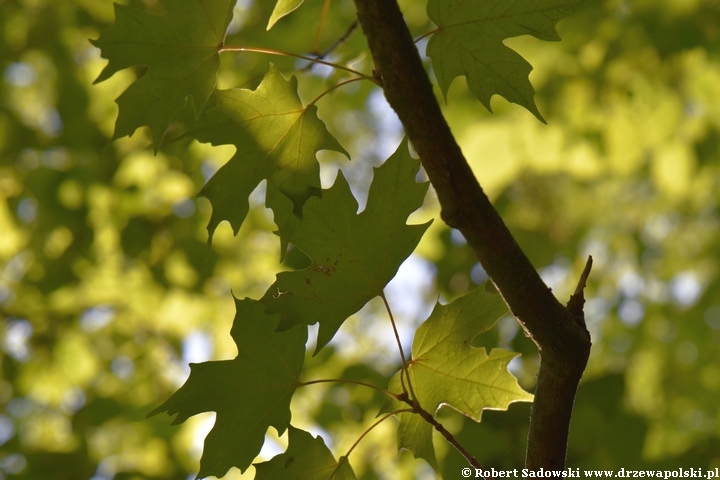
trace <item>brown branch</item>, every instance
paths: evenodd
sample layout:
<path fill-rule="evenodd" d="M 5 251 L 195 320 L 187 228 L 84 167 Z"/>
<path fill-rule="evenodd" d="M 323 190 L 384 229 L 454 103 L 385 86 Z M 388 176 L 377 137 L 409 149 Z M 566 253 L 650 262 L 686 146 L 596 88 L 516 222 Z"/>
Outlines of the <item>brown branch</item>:
<path fill-rule="evenodd" d="M 402 393 L 398 395 L 398 400 L 403 402 L 411 406 L 411 412 L 419 415 L 446 439 L 446 441 L 455 447 L 462 456 L 467 460 L 469 464 L 475 468 L 477 472 L 485 470 L 476 458 L 460 444 L 454 436 L 439 422 L 435 419 L 433 415 L 426 410 L 422 408 L 416 398 L 411 398 L 407 393 Z M 486 477 L 477 477 L 484 479 Z"/>
<path fill-rule="evenodd" d="M 593 263 L 592 256 L 588 256 L 587 261 L 579 280 L 574 293 L 571 296 L 567 304 L 567 309 L 576 319 L 579 322 L 584 326 L 585 325 L 583 308 L 585 302 L 584 291 Z"/>
<path fill-rule="evenodd" d="M 442 434 L 445 439 L 461 454 L 476 471 L 484 471 L 483 467 L 475 457 L 461 445 L 449 431 L 428 412 L 421 407 L 417 401 L 411 402 L 413 412 L 418 414 L 427 422 L 433 426 L 435 430 Z M 485 479 L 485 477 L 480 477 L 476 477 Z"/>
<path fill-rule="evenodd" d="M 512 312 L 537 345 L 542 356 L 531 420 L 526 461 L 526 468 L 563 468 L 565 461 L 568 428 L 577 385 L 586 365 L 590 349 L 589 333 L 551 293 L 513 237 L 481 188 L 455 140 L 442 114 L 421 59 L 395 0 L 355 0 L 360 20 L 388 101 L 399 117 L 437 193 L 442 209 L 441 216 L 448 225 L 461 231 Z"/>

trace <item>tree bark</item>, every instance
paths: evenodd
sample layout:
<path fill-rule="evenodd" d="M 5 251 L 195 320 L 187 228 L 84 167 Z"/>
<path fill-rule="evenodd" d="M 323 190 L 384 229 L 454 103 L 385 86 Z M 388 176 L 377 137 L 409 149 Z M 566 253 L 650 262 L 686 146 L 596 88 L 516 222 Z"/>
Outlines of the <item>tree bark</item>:
<path fill-rule="evenodd" d="M 404 21 L 396 0 L 355 0 L 361 25 L 365 33 L 386 98 L 399 117 L 439 198 L 442 220 L 463 234 L 490 278 L 525 331 L 537 345 L 541 359 L 531 416 L 525 468 L 561 470 L 565 464 L 568 430 L 576 390 L 588 360 L 591 343 L 582 315 L 582 307 L 568 309 L 555 298 L 519 246 L 480 186 L 445 121 L 416 47 Z"/>

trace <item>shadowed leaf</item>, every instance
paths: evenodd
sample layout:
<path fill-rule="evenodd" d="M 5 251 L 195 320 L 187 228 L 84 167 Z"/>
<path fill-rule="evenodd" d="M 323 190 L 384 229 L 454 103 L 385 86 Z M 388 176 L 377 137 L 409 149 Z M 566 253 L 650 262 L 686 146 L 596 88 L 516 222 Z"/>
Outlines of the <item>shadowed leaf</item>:
<path fill-rule="evenodd" d="M 341 457 L 339 464 L 325 444 L 321 436 L 314 437 L 308 432 L 296 428 L 291 425 L 288 429 L 289 440 L 287 451 L 274 457 L 269 461 L 255 464 L 256 472 L 255 480 L 355 480 L 356 477 L 346 457 Z"/>
<path fill-rule="evenodd" d="M 519 55 L 502 43 L 503 39 L 524 35 L 531 35 L 543 40 L 559 40 L 555 27 L 557 22 L 571 13 L 580 0 L 544 0 L 528 2 L 510 2 L 499 0 L 484 1 L 470 0 L 429 0 L 427 9 L 428 14 L 438 27 L 438 31 L 433 34 L 427 45 L 427 54 L 432 60 L 433 68 L 442 91 L 445 96 L 454 78 L 461 75 L 466 75 L 469 89 L 487 109 L 491 111 L 490 100 L 495 93 L 528 109 L 540 120 L 545 122 L 534 102 L 534 90 L 528 79 L 532 66 Z"/>
<path fill-rule="evenodd" d="M 419 225 L 406 225 L 407 216 L 422 205 L 428 184 L 419 184 L 414 181 L 420 161 L 410 158 L 405 141 L 384 164 L 376 169 L 365 210 L 357 215 L 358 205 L 341 171 L 334 185 L 323 192 L 323 197 L 308 200 L 303 211 L 303 217 L 290 241 L 312 259 L 312 265 L 305 270 L 279 273 L 275 282 L 261 300 L 269 313 L 279 313 L 281 317 L 279 328 L 288 328 L 293 325 L 320 323 L 318 338 L 318 350 L 330 341 L 343 322 L 371 299 L 381 294 L 385 286 L 395 275 L 400 265 L 413 251 L 430 223 Z"/>
<path fill-rule="evenodd" d="M 106 80 L 119 70 L 135 66 L 144 66 L 148 68 L 147 72 L 133 83 L 116 101 L 119 107 L 114 138 L 132 135 L 136 129 L 142 126 L 149 126 L 156 151 L 175 113 L 185 105 L 186 99 L 190 98 L 197 116 L 215 87 L 219 64 L 219 50 L 223 43 L 226 30 L 232 18 L 235 2 L 230 0 L 211 1 L 203 0 L 164 0 L 163 5 L 168 9 L 165 15 L 156 15 L 131 7 L 115 4 L 115 23 L 92 42 L 109 62 L 95 82 Z"/>
<path fill-rule="evenodd" d="M 163 404 L 152 411 L 148 417 L 166 411 L 169 415 L 178 414 L 172 424 L 178 424 L 199 413 L 212 411 L 217 412 L 215 425 L 206 438 L 198 477 L 213 475 L 221 478 L 232 466 L 244 471 L 261 450 L 267 429 L 272 425 L 281 435 L 290 423 L 290 402 L 297 385 L 304 358 L 307 330 L 301 327 L 275 333 L 277 319 L 265 314 L 262 305 L 251 299 L 235 300 L 237 312 L 231 334 L 238 348 L 238 357 L 228 361 L 212 361 L 191 365 L 191 374 L 185 384 Z"/>

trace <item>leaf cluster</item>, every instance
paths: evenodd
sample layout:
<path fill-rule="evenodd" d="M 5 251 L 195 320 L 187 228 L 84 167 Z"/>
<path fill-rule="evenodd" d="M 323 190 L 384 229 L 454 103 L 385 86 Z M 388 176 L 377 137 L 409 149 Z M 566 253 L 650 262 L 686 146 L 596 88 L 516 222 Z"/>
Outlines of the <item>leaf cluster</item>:
<path fill-rule="evenodd" d="M 220 221 L 228 220 L 237 234 L 249 211 L 248 196 L 265 179 L 265 205 L 273 211 L 282 259 L 291 244 L 309 257 L 311 264 L 301 271 L 281 272 L 260 300 L 238 300 L 233 335 L 239 349 L 236 360 L 195 365 L 185 386 L 152 413 L 178 413 L 176 423 L 202 411 L 218 411 L 217 423 L 208 436 L 199 475 L 224 475 L 231 466 L 245 470 L 260 451 L 267 428 L 273 426 L 281 435 L 290 423 L 289 402 L 295 389 L 305 383 L 300 381 L 300 369 L 308 325 L 319 323 L 316 353 L 328 344 L 346 319 L 375 297 L 384 297 L 384 288 L 417 245 L 429 225 L 406 225 L 406 217 L 421 206 L 428 186 L 414 182 L 420 163 L 412 159 L 405 143 L 374 173 L 365 209 L 357 215 L 358 204 L 341 172 L 332 188 L 321 189 L 317 152 L 326 149 L 348 154 L 316 116 L 315 100 L 306 106 L 301 102 L 296 78 L 286 80 L 272 64 L 256 89 L 213 90 L 221 52 L 280 52 L 225 44 L 224 32 L 230 24 L 231 2 L 215 4 L 210 8 L 201 2 L 168 2 L 161 16 L 118 5 L 114 25 L 94 43 L 110 61 L 98 81 L 135 64 L 148 70 L 117 99 L 120 110 L 114 137 L 132 134 L 138 127 L 149 126 L 156 151 L 174 122 L 182 122 L 185 136 L 214 145 L 234 145 L 237 153 L 210 179 L 199 195 L 209 198 L 213 208 L 208 229 L 211 238 Z M 401 417 L 398 444 L 437 467 L 431 443 L 432 424 L 452 442 L 452 436 L 431 418 L 441 404 L 448 404 L 479 422 L 483 408 L 506 408 L 511 401 L 530 400 L 505 369 L 513 355 L 471 347 L 468 343 L 481 331 L 490 327 L 499 316 L 493 300 L 477 293 L 433 314 L 416 334 L 412 359 L 406 361 L 399 343 L 403 365 L 395 380 L 390 380 L 389 398 L 406 402 L 411 409 L 390 409 Z M 546 5 L 541 10 L 521 3 L 509 10 L 498 5 L 492 12 L 460 2 L 430 2 L 427 13 L 438 25 L 427 48 L 445 94 L 453 77 L 467 74 L 471 89 L 489 109 L 489 97 L 497 93 L 532 110 L 539 118 L 527 77 L 530 65 L 500 43 L 506 37 L 532 31 L 544 39 L 556 39 L 553 26 L 568 10 L 570 4 Z M 268 30 L 303 3 L 280 1 L 269 19 Z M 181 34 L 195 17 L 202 17 L 191 36 Z M 420 439 L 408 440 L 408 428 L 415 431 L 424 422 Z M 340 66 L 358 77 L 381 83 L 380 79 Z M 465 56 L 459 56 L 453 42 L 460 42 Z M 509 20 L 523 28 L 513 29 L 503 23 Z M 148 105 L 162 103 L 148 115 Z M 143 55 L 131 54 L 141 44 Z M 280 363 L 266 362 L 269 355 Z M 411 417 L 414 427 L 405 423 Z"/>

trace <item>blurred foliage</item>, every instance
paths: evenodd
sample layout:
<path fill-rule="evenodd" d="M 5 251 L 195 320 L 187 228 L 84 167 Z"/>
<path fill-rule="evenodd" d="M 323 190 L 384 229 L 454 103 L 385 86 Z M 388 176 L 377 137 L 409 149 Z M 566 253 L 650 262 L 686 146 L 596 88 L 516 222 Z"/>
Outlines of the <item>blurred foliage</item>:
<path fill-rule="evenodd" d="M 144 418 L 187 378 L 189 362 L 233 358 L 237 351 L 228 333 L 234 316 L 232 295 L 260 297 L 280 269 L 274 226 L 259 194 L 252 194 L 250 213 L 237 238 L 223 222 L 207 247 L 208 201 L 194 197 L 212 173 L 231 157 L 235 149 L 188 142 L 179 133 L 154 156 L 147 131 L 110 143 L 118 107 L 112 102 L 134 78 L 127 70 L 100 85 L 90 86 L 105 64 L 90 43 L 114 18 L 110 0 L 0 0 L 0 313 L 2 324 L 0 403 L 0 478 L 184 479 L 197 472 L 200 448 L 212 416 L 195 417 L 178 428 L 162 417 Z M 446 114 L 478 177 L 537 268 L 562 302 L 569 297 L 588 253 L 596 259 L 587 292 L 586 315 L 593 339 L 592 357 L 579 392 L 570 436 L 569 466 L 585 468 L 720 467 L 720 365 L 720 214 L 720 4 L 715 0 L 591 0 L 557 26 L 563 41 L 549 44 L 524 36 L 506 42 L 534 66 L 531 78 L 546 126 L 522 109 L 494 96 L 490 116 L 458 77 L 448 91 Z M 364 82 L 351 84 L 320 99 L 318 114 L 354 160 L 322 151 L 323 186 L 328 187 L 340 166 L 358 197 L 368 183 L 372 166 L 387 158 L 400 141 L 401 129 L 376 88 Z M 397 311 L 405 346 L 434 301 L 453 299 L 486 278 L 461 236 L 435 221 L 388 291 L 389 301 Z M 227 44 L 283 49 L 291 38 L 295 53 L 322 52 L 343 35 L 356 19 L 352 0 L 331 1 L 329 18 L 317 36 L 323 1 L 309 0 L 266 32 L 274 0 L 239 0 Z M 329 348 L 306 360 L 307 378 L 343 377 L 379 384 L 398 366 L 388 322 L 373 301 L 341 329 Z M 322 436 L 338 458 L 373 421 L 383 401 L 376 392 L 359 386 L 324 384 L 300 388 L 293 401 L 293 424 Z M 486 412 L 480 425 L 444 408 L 444 422 L 487 467 L 519 468 L 523 459 L 529 405 L 514 404 L 508 412 Z M 427 465 L 404 452 L 397 458 L 392 426 L 381 423 L 349 457 L 358 478 L 434 478 Z M 505 319 L 473 344 L 508 347 L 524 355 L 510 366 L 531 390 L 537 363 L 535 350 L 512 319 Z M 253 53 L 224 54 L 219 87 L 257 86 L 270 58 Z M 298 73 L 301 99 L 307 103 L 345 76 L 322 66 Z M 357 31 L 328 58 L 368 72 L 372 67 L 361 32 Z M 400 3 L 415 36 L 432 29 L 422 1 L 404 0 Z M 456 478 L 463 459 L 435 437 L 445 478 Z M 285 56 L 271 59 L 288 76 L 306 64 Z M 288 438 L 275 439 L 273 430 L 261 460 L 283 450 Z M 425 210 L 412 216 L 413 224 L 438 214 L 437 202 L 429 195 Z M 162 13 L 161 2 L 129 1 L 131 5 Z M 307 259 L 291 251 L 285 263 L 298 268 Z"/>

